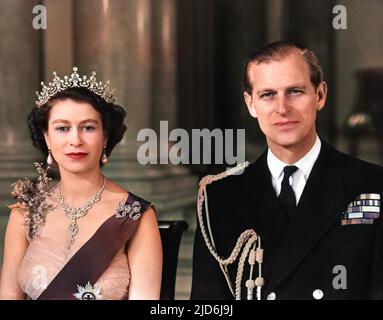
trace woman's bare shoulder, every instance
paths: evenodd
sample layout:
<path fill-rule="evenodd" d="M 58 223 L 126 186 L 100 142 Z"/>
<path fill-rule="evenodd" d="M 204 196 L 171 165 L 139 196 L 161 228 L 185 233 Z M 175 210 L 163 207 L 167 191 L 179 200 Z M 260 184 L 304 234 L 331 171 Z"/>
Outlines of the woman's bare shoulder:
<path fill-rule="evenodd" d="M 19 203 L 15 203 L 15 204 L 8 205 L 8 208 L 11 209 L 9 216 L 8 224 L 7 229 L 11 229 L 14 233 L 25 235 L 26 225 L 26 219 L 28 214 L 28 210 L 23 205 Z"/>
<path fill-rule="evenodd" d="M 13 204 L 12 204 L 6 206 L 11 210 L 10 213 L 10 219 L 11 217 L 14 219 L 19 220 L 24 222 L 26 217 L 28 214 L 28 209 L 22 204 L 18 202 Z"/>
<path fill-rule="evenodd" d="M 15 212 L 17 211 L 21 212 L 26 211 L 26 207 L 22 204 L 18 202 L 15 203 L 7 205 L 8 208 L 11 209 L 11 212 Z"/>
<path fill-rule="evenodd" d="M 123 187 L 111 180 L 108 180 L 108 184 L 106 188 L 106 191 L 111 194 L 110 195 L 114 196 L 119 197 L 127 196 L 129 192 L 128 191 L 127 189 Z"/>

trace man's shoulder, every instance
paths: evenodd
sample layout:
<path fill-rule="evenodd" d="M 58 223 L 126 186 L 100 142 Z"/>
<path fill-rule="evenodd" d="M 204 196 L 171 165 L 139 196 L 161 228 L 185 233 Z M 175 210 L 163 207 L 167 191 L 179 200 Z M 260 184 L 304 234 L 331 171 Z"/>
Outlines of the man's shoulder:
<path fill-rule="evenodd" d="M 334 152 L 342 163 L 348 166 L 346 167 L 349 168 L 360 168 L 358 169 L 365 171 L 363 172 L 382 173 L 383 171 L 383 167 L 379 165 L 352 156 L 345 153 L 334 148 L 333 147 Z"/>
<path fill-rule="evenodd" d="M 207 175 L 202 178 L 199 185 L 205 185 L 209 192 L 223 192 L 226 190 L 228 191 L 236 187 L 237 183 L 243 180 L 243 178 L 246 173 L 249 164 L 250 163 L 246 162 L 241 164 L 234 168 L 231 168 L 213 175 Z"/>
<path fill-rule="evenodd" d="M 207 190 L 209 194 L 217 194 L 221 196 L 240 193 L 256 180 L 252 178 L 259 167 L 258 161 L 252 163 L 248 162 L 245 162 L 234 167 L 214 175 L 209 175 L 202 178 L 200 184 L 205 184 Z"/>
<path fill-rule="evenodd" d="M 380 187 L 378 188 L 383 189 L 383 167 L 357 158 L 349 157 L 350 164 L 346 172 L 350 180 L 357 180 L 361 181 L 364 185 Z"/>
<path fill-rule="evenodd" d="M 349 177 L 353 180 L 364 181 L 369 182 L 376 185 L 383 185 L 383 167 L 379 165 L 371 163 L 367 161 L 351 156 L 332 147 L 328 150 L 331 154 L 330 160 L 333 162 L 328 165 L 337 167 L 344 172 L 345 175 Z"/>

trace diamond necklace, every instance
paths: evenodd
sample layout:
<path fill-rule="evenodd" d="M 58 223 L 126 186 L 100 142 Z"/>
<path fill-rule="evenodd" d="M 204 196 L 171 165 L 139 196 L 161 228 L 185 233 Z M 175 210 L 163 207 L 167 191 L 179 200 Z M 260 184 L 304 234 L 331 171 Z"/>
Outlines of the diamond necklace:
<path fill-rule="evenodd" d="M 69 226 L 68 231 L 69 238 L 67 242 L 67 248 L 70 249 L 74 243 L 75 237 L 78 234 L 79 228 L 76 220 L 86 215 L 93 205 L 101 199 L 101 195 L 104 190 L 106 183 L 106 179 L 104 175 L 103 184 L 99 191 L 93 195 L 93 197 L 89 200 L 82 206 L 77 208 L 73 208 L 68 205 L 65 201 L 64 197 L 62 195 L 59 185 L 58 186 L 58 198 L 57 200 L 60 206 L 63 210 L 68 218 L 72 220 Z"/>

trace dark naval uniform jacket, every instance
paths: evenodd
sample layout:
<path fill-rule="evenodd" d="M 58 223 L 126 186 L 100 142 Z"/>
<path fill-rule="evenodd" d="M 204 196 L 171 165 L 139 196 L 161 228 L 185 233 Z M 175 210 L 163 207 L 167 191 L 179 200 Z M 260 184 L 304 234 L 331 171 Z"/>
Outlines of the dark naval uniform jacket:
<path fill-rule="evenodd" d="M 377 200 L 383 191 L 383 168 L 351 157 L 338 151 L 322 141 L 320 153 L 313 167 L 295 211 L 290 219 L 281 206 L 272 185 L 271 175 L 267 163 L 267 151 L 253 163 L 240 175 L 233 175 L 207 185 L 208 204 L 212 231 L 217 251 L 220 257 L 228 258 L 240 234 L 247 229 L 254 229 L 261 238 L 264 255 L 262 267 L 265 283 L 262 289 L 262 299 L 383 299 L 383 222 L 381 216 L 381 200 Z M 191 299 L 233 299 L 218 263 L 208 250 L 198 226 L 196 231 L 193 256 L 193 273 Z M 246 299 L 246 288 L 244 284 L 249 275 L 248 261 L 243 274 L 241 299 Z M 230 278 L 234 284 L 238 261 L 229 268 Z"/>

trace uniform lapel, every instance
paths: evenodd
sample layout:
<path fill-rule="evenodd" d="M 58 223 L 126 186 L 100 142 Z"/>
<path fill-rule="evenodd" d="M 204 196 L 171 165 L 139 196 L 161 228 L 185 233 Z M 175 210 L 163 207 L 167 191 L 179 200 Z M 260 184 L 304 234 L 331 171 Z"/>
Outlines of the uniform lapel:
<path fill-rule="evenodd" d="M 351 201 L 354 195 L 348 193 L 344 184 L 342 169 L 340 165 L 337 165 L 338 159 L 334 149 L 322 142 L 322 146 L 320 154 L 312 170 L 298 205 L 296 213 L 289 226 L 285 237 L 283 243 L 280 247 L 273 262 L 269 279 L 266 279 L 266 287 L 267 291 L 271 291 L 288 276 L 292 273 L 299 264 L 320 240 L 328 229 L 342 212 L 347 204 Z M 265 257 L 269 254 L 265 249 Z"/>

